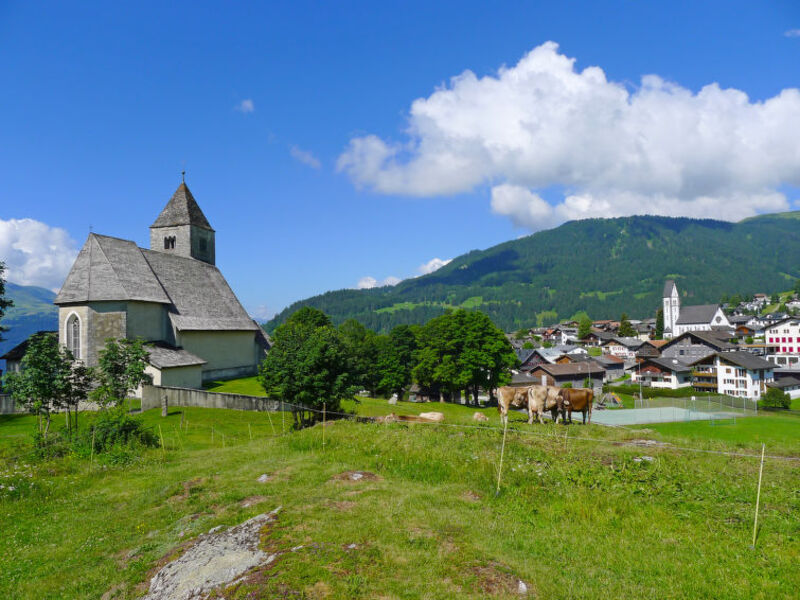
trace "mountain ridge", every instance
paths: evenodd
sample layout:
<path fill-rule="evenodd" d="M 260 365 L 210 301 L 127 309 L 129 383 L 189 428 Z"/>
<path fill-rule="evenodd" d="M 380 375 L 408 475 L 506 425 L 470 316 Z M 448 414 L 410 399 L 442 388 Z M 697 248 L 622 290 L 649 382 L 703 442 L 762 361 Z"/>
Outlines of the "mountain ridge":
<path fill-rule="evenodd" d="M 10 329 L 3 333 L 0 342 L 0 357 L 35 332 L 43 330 L 56 330 L 58 326 L 58 308 L 53 304 L 56 294 L 48 289 L 35 286 L 25 286 L 6 281 L 5 286 L 5 296 L 15 304 L 7 310 L 0 324 Z M 5 361 L 0 361 L 0 368 L 5 368 Z"/>
<path fill-rule="evenodd" d="M 652 317 L 660 305 L 664 278 L 676 279 L 686 303 L 716 302 L 723 294 L 781 291 L 800 274 L 800 211 L 753 216 L 739 222 L 646 215 L 569 221 L 557 227 L 460 255 L 433 273 L 405 280 L 396 285 L 366 290 L 334 290 L 293 303 L 265 325 L 269 332 L 301 306 L 313 306 L 327 312 L 336 323 L 352 317 L 372 328 L 383 332 L 400 323 L 420 323 L 452 307 L 481 308 L 504 330 L 551 322 L 584 310 L 594 317 L 618 318 L 622 311 L 637 317 Z"/>

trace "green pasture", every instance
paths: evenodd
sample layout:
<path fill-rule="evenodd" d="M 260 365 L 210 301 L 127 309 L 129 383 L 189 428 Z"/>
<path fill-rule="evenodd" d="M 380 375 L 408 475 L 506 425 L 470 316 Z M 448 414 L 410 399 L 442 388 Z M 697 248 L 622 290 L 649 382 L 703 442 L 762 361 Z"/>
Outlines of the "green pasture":
<path fill-rule="evenodd" d="M 630 445 L 631 440 L 649 439 L 700 448 L 749 453 L 766 441 L 769 453 L 800 457 L 800 417 L 778 414 L 737 420 L 735 426 L 684 423 L 625 429 L 597 426 L 526 425 L 524 414 L 513 413 L 507 437 L 500 495 L 495 495 L 502 434 L 496 409 L 479 409 L 491 419 L 486 425 L 473 421 L 474 407 L 438 403 L 418 404 L 365 398 L 345 403 L 344 410 L 362 415 L 407 414 L 438 410 L 447 416 L 442 425 L 361 423 L 350 420 L 335 421 L 323 426 L 292 433 L 280 414 L 176 407 L 164 419 L 156 409 L 141 416 L 165 442 L 165 448 L 149 450 L 126 466 L 68 457 L 37 463 L 30 459 L 29 435 L 35 425 L 32 416 L 0 416 L 0 513 L 4 529 L 0 539 L 0 598 L 137 598 L 161 557 L 175 554 L 180 545 L 217 525 L 233 525 L 282 505 L 277 524 L 263 534 L 263 546 L 283 555 L 262 573 L 225 592 L 226 598 L 514 598 L 520 578 L 537 598 L 789 598 L 800 590 L 800 463 L 772 458 L 765 463 L 758 546 L 750 549 L 758 467 L 757 459 Z M 335 478 L 350 470 L 368 471 L 377 477 L 353 483 Z M 267 484 L 256 481 L 262 473 L 271 476 Z M 83 427 L 93 416 L 81 414 Z"/>

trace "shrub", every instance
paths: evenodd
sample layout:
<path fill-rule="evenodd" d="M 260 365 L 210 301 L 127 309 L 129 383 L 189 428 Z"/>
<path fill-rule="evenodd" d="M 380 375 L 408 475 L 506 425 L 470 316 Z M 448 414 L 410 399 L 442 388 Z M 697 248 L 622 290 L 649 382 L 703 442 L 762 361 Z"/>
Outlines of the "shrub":
<path fill-rule="evenodd" d="M 759 401 L 759 407 L 764 408 L 777 408 L 786 409 L 790 408 L 791 400 L 789 395 L 776 388 L 769 388 L 762 398 Z"/>
<path fill-rule="evenodd" d="M 158 437 L 150 430 L 145 427 L 142 421 L 130 415 L 121 407 L 100 411 L 91 426 L 83 430 L 77 445 L 81 447 L 82 453 L 91 452 L 93 443 L 94 453 L 105 453 L 114 450 L 118 453 L 121 446 L 134 447 L 138 446 L 149 447 L 159 447 Z"/>

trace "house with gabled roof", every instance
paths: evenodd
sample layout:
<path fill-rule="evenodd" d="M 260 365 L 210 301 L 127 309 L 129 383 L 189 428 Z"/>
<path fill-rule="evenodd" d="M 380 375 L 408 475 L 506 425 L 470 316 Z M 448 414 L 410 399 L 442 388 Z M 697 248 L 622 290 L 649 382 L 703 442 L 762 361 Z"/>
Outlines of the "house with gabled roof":
<path fill-rule="evenodd" d="M 691 386 L 691 366 L 675 358 L 647 357 L 625 370 L 630 373 L 632 383 L 641 383 L 645 386 L 656 388 L 676 389 Z"/>
<path fill-rule="evenodd" d="M 541 364 L 531 371 L 530 375 L 535 383 L 547 385 L 562 386 L 567 383 L 574 387 L 584 387 L 585 380 L 590 379 L 592 388 L 601 387 L 605 377 L 605 370 L 593 361 L 580 361 L 580 362 L 561 364 Z"/>
<path fill-rule="evenodd" d="M 662 358 L 675 358 L 687 364 L 716 352 L 725 352 L 737 350 L 737 346 L 731 343 L 718 332 L 710 331 L 690 331 L 670 340 L 660 348 Z"/>
<path fill-rule="evenodd" d="M 750 399 L 756 401 L 766 392 L 767 385 L 774 382 L 774 364 L 764 359 L 747 352 L 735 351 L 716 353 L 712 354 L 691 363 L 692 371 L 692 386 L 698 391 L 722 394 Z"/>
<path fill-rule="evenodd" d="M 138 338 L 146 341 L 151 360 L 148 369 L 157 384 L 199 388 L 204 381 L 253 375 L 269 346 L 264 333 L 247 313 L 215 264 L 215 233 L 186 184 L 182 182 L 150 228 L 150 249 L 139 248 L 133 241 L 91 233 L 77 257 L 54 303 L 59 307 L 59 341 L 88 366 L 94 366 L 107 338 Z"/>

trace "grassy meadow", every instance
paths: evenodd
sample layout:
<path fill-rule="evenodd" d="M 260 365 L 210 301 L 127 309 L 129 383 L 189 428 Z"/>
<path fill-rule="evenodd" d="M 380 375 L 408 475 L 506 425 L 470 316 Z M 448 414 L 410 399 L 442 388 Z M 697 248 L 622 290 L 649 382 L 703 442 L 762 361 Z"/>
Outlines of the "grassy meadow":
<path fill-rule="evenodd" d="M 537 598 L 797 598 L 800 581 L 800 462 L 772 459 L 765 462 L 757 548 L 750 549 L 759 460 L 751 458 L 632 445 L 631 440 L 646 439 L 709 450 L 754 453 L 766 442 L 768 454 L 800 457 L 800 417 L 780 414 L 738 420 L 733 424 L 682 423 L 633 428 L 527 425 L 522 414 L 514 415 L 507 435 L 500 494 L 495 494 L 502 436 L 496 409 L 481 409 L 491 421 L 481 425 L 471 419 L 476 409 L 448 404 L 388 404 L 383 400 L 364 399 L 346 404 L 345 411 L 366 415 L 442 410 L 447 418 L 442 425 L 359 423 L 349 419 L 332 422 L 323 427 L 288 433 L 280 414 L 174 407 L 165 419 L 154 409 L 142 417 L 165 440 L 165 448 L 149 450 L 129 464 L 64 457 L 37 464 L 30 459 L 31 416 L 0 416 L 0 598 L 135 598 L 142 595 L 155 566 L 191 539 L 217 525 L 233 525 L 282 505 L 277 524 L 263 534 L 263 547 L 283 553 L 276 562 L 224 592 L 225 598 L 516 598 L 520 579 Z M 359 482 L 340 477 L 351 470 L 368 472 Z M 244 394 L 248 381 L 223 384 Z"/>

